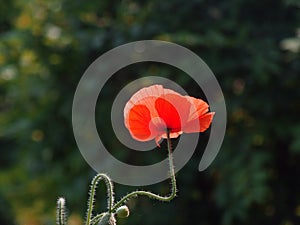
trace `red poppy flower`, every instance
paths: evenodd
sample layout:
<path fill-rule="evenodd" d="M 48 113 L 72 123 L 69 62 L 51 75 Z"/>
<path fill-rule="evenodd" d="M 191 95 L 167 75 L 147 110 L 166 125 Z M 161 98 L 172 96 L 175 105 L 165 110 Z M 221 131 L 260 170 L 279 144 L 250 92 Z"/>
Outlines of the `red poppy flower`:
<path fill-rule="evenodd" d="M 202 100 L 187 96 L 183 96 L 176 92 L 169 89 L 165 89 L 162 85 L 154 85 L 149 87 L 143 88 L 134 94 L 125 106 L 124 113 L 125 125 L 133 138 L 139 141 L 148 141 L 154 139 L 159 147 L 158 142 L 163 138 L 167 138 L 167 129 L 170 133 L 170 137 L 175 138 L 184 133 L 204 132 L 209 127 L 213 118 L 214 112 L 208 112 L 208 104 Z"/>

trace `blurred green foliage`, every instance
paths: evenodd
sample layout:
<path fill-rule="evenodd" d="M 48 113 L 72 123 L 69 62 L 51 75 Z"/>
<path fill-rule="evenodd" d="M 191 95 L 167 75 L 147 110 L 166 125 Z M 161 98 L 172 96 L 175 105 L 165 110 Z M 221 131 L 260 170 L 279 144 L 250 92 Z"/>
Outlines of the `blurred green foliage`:
<path fill-rule="evenodd" d="M 13 0 L 1 3 L 0 12 L 0 180 L 0 223 L 24 225 L 55 224 L 55 203 L 58 196 L 66 196 L 70 217 L 70 224 L 81 224 L 84 219 L 89 182 L 95 173 L 82 158 L 74 140 L 71 122 L 71 105 L 76 86 L 85 69 L 99 56 L 111 48 L 132 41 L 147 39 L 156 39 L 174 42 L 189 48 L 200 56 L 214 72 L 224 92 L 228 111 L 228 126 L 223 146 L 217 158 L 207 171 L 200 173 L 196 170 L 209 133 L 203 135 L 193 159 L 178 174 L 179 194 L 171 204 L 159 203 L 143 198 L 130 201 L 131 215 L 127 220 L 119 220 L 120 224 L 186 224 L 191 221 L 203 225 L 229 225 L 240 224 L 291 225 L 300 223 L 300 126 L 299 122 L 300 106 L 300 3 L 296 0 L 271 1 L 237 0 L 221 1 L 207 0 L 136 1 L 130 0 L 117 1 L 103 0 L 99 1 L 67 0 Z M 186 75 L 169 67 L 155 64 L 136 65 L 119 72 L 121 76 L 115 76 L 107 83 L 99 98 L 104 99 L 98 107 L 100 118 L 110 118 L 110 108 L 113 100 L 120 88 L 143 74 L 165 76 L 180 84 L 193 96 L 201 98 L 199 87 Z M 105 131 L 102 138 L 108 147 L 112 148 L 115 155 L 125 160 L 129 158 L 134 162 L 143 162 L 143 157 L 158 160 L 165 157 L 163 150 L 156 150 L 146 154 L 121 151 L 123 145 L 116 141 L 110 122 L 104 123 L 97 128 Z M 166 181 L 146 188 L 161 193 L 167 193 L 170 184 Z M 104 187 L 100 187 L 98 198 L 99 211 L 105 204 Z M 117 197 L 134 188 L 116 185 Z"/>

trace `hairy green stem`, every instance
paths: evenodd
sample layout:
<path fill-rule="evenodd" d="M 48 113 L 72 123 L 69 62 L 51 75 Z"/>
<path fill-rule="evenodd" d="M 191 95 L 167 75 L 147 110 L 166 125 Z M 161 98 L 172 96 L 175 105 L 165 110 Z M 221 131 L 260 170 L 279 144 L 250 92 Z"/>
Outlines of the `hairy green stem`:
<path fill-rule="evenodd" d="M 66 225 L 66 221 L 65 206 L 65 199 L 61 197 L 59 199 L 58 197 L 57 204 L 57 215 L 56 217 L 57 221 L 57 225 Z"/>
<path fill-rule="evenodd" d="M 109 177 L 105 174 L 97 174 L 91 182 L 90 195 L 88 203 L 88 208 L 87 212 L 86 225 L 90 225 L 91 223 L 92 214 L 94 205 L 95 195 L 98 182 L 103 179 L 105 183 L 107 188 L 108 200 L 108 212 L 112 212 L 112 210 L 114 202 L 114 198 L 113 185 Z"/>
<path fill-rule="evenodd" d="M 98 224 L 101 219 L 105 213 L 103 213 L 96 215 L 91 221 L 91 225 L 94 225 Z"/>
<path fill-rule="evenodd" d="M 112 211 L 113 212 L 131 198 L 141 196 L 141 195 L 158 200 L 167 202 L 172 200 L 176 195 L 177 190 L 176 183 L 175 173 L 174 168 L 172 152 L 171 140 L 170 136 L 170 132 L 171 131 L 167 130 L 167 141 L 168 153 L 169 167 L 171 179 L 171 183 L 172 187 L 171 188 L 171 192 L 169 196 L 161 196 L 157 194 L 151 193 L 153 192 L 143 191 L 135 191 L 130 193 L 125 196 L 118 202 L 113 206 Z"/>

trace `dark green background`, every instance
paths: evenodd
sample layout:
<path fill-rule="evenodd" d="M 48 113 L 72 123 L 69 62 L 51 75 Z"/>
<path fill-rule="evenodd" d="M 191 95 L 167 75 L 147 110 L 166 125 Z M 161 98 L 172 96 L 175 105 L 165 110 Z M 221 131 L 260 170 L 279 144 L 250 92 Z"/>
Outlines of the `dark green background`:
<path fill-rule="evenodd" d="M 238 224 L 291 225 L 300 223 L 300 125 L 299 121 L 300 107 L 300 2 L 296 0 L 229 0 L 225 1 L 183 0 L 162 1 L 58 0 L 14 0 L 1 2 L 0 11 L 0 206 L 0 225 L 16 224 L 21 225 L 55 224 L 55 204 L 58 196 L 66 196 L 71 225 L 82 224 L 85 214 L 89 183 L 95 173 L 82 158 L 74 140 L 71 121 L 72 99 L 78 82 L 83 73 L 94 60 L 109 49 L 131 41 L 153 39 L 175 42 L 192 50 L 206 62 L 215 74 L 224 92 L 228 113 L 228 124 L 224 143 L 219 154 L 208 170 L 200 173 L 196 170 L 210 131 L 202 134 L 197 151 L 187 165 L 177 174 L 179 190 L 178 197 L 170 203 L 155 202 L 146 198 L 139 198 L 128 202 L 131 212 L 130 218 L 118 220 L 119 224 L 171 224 L 175 225 L 192 223 L 196 225 L 233 225 Z M 121 71 L 108 82 L 100 95 L 101 103 L 97 108 L 98 129 L 102 131 L 102 140 L 115 156 L 126 162 L 140 164 L 158 161 L 166 156 L 165 147 L 143 154 L 128 150 L 117 141 L 110 124 L 110 108 L 115 95 L 130 81 L 147 75 L 161 76 L 174 80 L 194 97 L 203 97 L 199 88 L 187 75 L 169 66 L 153 63 L 145 63 L 128 67 Z M 165 194 L 169 191 L 169 180 L 158 184 L 142 188 Z M 97 194 L 97 210 L 101 211 L 106 206 L 104 188 L 101 184 Z M 116 184 L 116 198 L 135 188 Z"/>

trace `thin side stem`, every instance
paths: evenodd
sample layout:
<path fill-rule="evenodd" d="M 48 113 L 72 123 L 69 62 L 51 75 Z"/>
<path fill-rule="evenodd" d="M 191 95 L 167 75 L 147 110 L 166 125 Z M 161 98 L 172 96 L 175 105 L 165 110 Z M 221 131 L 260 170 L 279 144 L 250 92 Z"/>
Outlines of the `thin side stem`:
<path fill-rule="evenodd" d="M 99 223 L 99 222 L 102 218 L 105 213 L 103 213 L 96 215 L 91 221 L 91 225 L 95 225 Z"/>
<path fill-rule="evenodd" d="M 57 215 L 56 217 L 57 221 L 57 225 L 66 225 L 66 221 L 65 206 L 65 199 L 61 197 L 57 200 Z"/>
<path fill-rule="evenodd" d="M 94 205 L 95 197 L 96 190 L 98 182 L 103 179 L 105 183 L 107 188 L 108 200 L 108 211 L 111 213 L 114 202 L 114 200 L 113 185 L 109 177 L 105 174 L 97 174 L 91 182 L 90 195 L 88 203 L 87 217 L 86 221 L 86 225 L 90 225 L 91 223 L 92 214 Z"/>
<path fill-rule="evenodd" d="M 172 187 L 171 188 L 171 192 L 169 196 L 161 196 L 157 194 L 151 193 L 153 192 L 143 191 L 135 191 L 130 193 L 125 196 L 118 202 L 113 206 L 112 210 L 113 212 L 118 208 L 124 204 L 125 202 L 134 197 L 142 196 L 142 195 L 158 200 L 167 202 L 172 200 L 172 199 L 176 197 L 176 193 L 177 191 L 175 174 L 173 160 L 171 142 L 170 136 L 170 132 L 171 131 L 167 130 L 167 139 L 168 153 L 169 167 L 171 179 L 171 183 Z"/>

